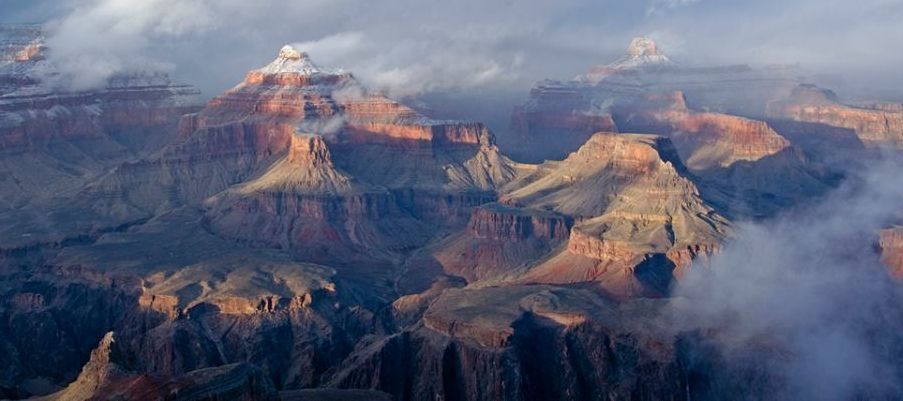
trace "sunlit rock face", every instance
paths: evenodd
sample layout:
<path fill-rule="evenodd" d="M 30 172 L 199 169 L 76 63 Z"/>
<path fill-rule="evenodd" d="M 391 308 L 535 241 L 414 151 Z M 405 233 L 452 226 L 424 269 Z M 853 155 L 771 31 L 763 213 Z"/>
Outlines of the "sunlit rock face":
<path fill-rule="evenodd" d="M 520 283 L 551 283 L 560 284 L 591 283 L 620 296 L 663 295 L 674 278 L 679 278 L 694 259 L 712 254 L 730 231 L 728 222 L 704 202 L 696 187 L 688 178 L 688 172 L 670 140 L 660 136 L 611 133 L 597 133 L 564 161 L 543 163 L 524 173 L 503 189 L 498 203 L 484 206 L 474 210 L 468 229 L 452 237 L 431 254 L 445 271 L 471 281 L 487 280 Z"/>
<path fill-rule="evenodd" d="M 852 130 L 863 144 L 868 147 L 884 147 L 903 148 L 903 105 L 896 103 L 880 103 L 849 105 L 842 104 L 834 92 L 811 85 L 799 85 L 788 98 L 773 102 L 769 105 L 768 114 L 770 118 L 817 124 Z"/>
<path fill-rule="evenodd" d="M 243 83 L 213 99 L 203 111 L 184 117 L 181 129 L 182 140 L 166 150 L 159 161 L 164 167 L 164 174 L 172 176 L 188 201 L 203 201 L 209 209 L 210 227 L 229 237 L 291 250 L 320 261 L 346 257 L 357 251 L 382 255 L 423 245 L 433 231 L 424 221 L 447 225 L 463 225 L 471 207 L 494 199 L 493 189 L 513 179 L 515 165 L 497 151 L 492 134 L 480 123 L 432 120 L 409 107 L 364 88 L 350 74 L 317 66 L 306 54 L 285 46 L 271 64 L 248 73 Z M 197 188 L 187 171 L 195 169 L 216 177 L 212 184 Z"/>
<path fill-rule="evenodd" d="M 649 39 L 637 38 L 623 58 L 568 83 L 549 83 L 537 89 L 514 119 L 530 149 L 554 155 L 534 164 L 514 162 L 498 149 L 493 134 L 481 123 L 432 119 L 414 108 L 367 89 L 348 72 L 319 66 L 302 50 L 283 46 L 271 63 L 248 72 L 243 80 L 197 109 L 184 102 L 195 92 L 162 76 L 119 76 L 102 89 L 76 93 L 45 89 L 27 79 L 0 97 L 0 168 L 17 168 L 18 176 L 0 176 L 12 188 L 0 192 L 0 396 L 1 399 L 45 395 L 50 399 L 130 399 L 555 400 L 560 399 L 653 400 L 719 399 L 748 389 L 772 386 L 771 376 L 734 386 L 733 371 L 721 372 L 719 356 L 702 352 L 711 333 L 687 333 L 669 321 L 667 297 L 673 285 L 721 251 L 735 229 L 722 211 L 752 199 L 778 210 L 787 198 L 817 192 L 806 156 L 768 122 L 725 113 L 722 109 L 757 103 L 782 80 L 740 68 L 692 70 L 674 63 Z M 28 68 L 42 64 L 41 47 L 17 38 L 7 61 Z M 899 276 L 900 235 L 895 227 L 883 232 L 878 244 L 891 271 Z M 763 87 L 742 101 L 720 95 L 737 88 L 736 76 Z M 709 110 L 694 104 L 693 92 L 709 105 Z M 762 216 L 744 208 L 741 219 Z M 714 81 L 695 86 L 708 73 Z M 893 106 L 872 107 L 894 113 Z"/>
<path fill-rule="evenodd" d="M 280 51 L 276 60 L 262 68 L 249 72 L 242 83 L 210 101 L 206 108 L 197 114 L 187 116 L 183 119 L 181 134 L 185 139 L 185 146 L 199 146 L 208 136 L 224 136 L 234 138 L 229 142 L 241 144 L 244 153 L 265 157 L 288 148 L 294 131 L 322 135 L 328 143 L 353 145 L 391 144 L 406 147 L 440 148 L 457 145 L 478 149 L 494 150 L 492 134 L 480 123 L 433 120 L 400 103 L 377 93 L 372 93 L 358 83 L 350 73 L 318 67 L 307 54 L 287 46 Z M 217 149 L 210 147 L 187 152 L 193 154 L 208 152 L 212 154 L 235 152 L 233 148 Z M 356 146 L 348 146 L 352 151 Z"/>
<path fill-rule="evenodd" d="M 515 159 L 536 162 L 543 160 L 561 160 L 580 147 L 598 128 L 585 123 L 569 125 L 566 129 L 549 121 L 563 121 L 562 116 L 583 121 L 587 118 L 612 127 L 608 132 L 650 133 L 669 137 L 704 198 L 721 213 L 732 218 L 759 218 L 768 216 L 822 194 L 838 181 L 841 169 L 822 164 L 831 160 L 830 151 L 804 133 L 800 127 L 765 117 L 768 105 L 789 95 L 799 81 L 793 68 L 774 67 L 757 69 L 742 66 L 709 68 L 685 67 L 669 59 L 654 42 L 641 38 L 634 41 L 623 58 L 567 82 L 545 81 L 535 86 L 524 105 L 515 108 L 509 137 L 503 143 Z"/>
<path fill-rule="evenodd" d="M 350 73 L 324 68 L 315 64 L 307 54 L 286 46 L 279 53 L 276 59 L 265 67 L 249 72 L 242 83 L 211 101 L 205 109 L 196 115 L 186 117 L 181 132 L 186 138 L 199 130 L 213 129 L 236 122 L 264 126 L 257 131 L 274 133 L 265 138 L 259 137 L 258 143 L 273 143 L 258 149 L 271 152 L 286 145 L 292 129 L 328 136 L 330 141 L 361 143 L 399 142 L 424 146 L 455 144 L 476 146 L 491 145 L 491 135 L 482 124 L 432 120 L 404 105 L 377 93 L 372 93 L 358 83 Z"/>
<path fill-rule="evenodd" d="M 671 142 L 665 138 L 647 135 L 601 133 L 595 135 L 582 147 L 562 162 L 544 164 L 533 174 L 524 179 L 524 186 L 504 195 L 501 201 L 530 209 L 551 210 L 575 219 L 566 249 L 525 272 L 520 281 L 566 283 L 591 281 L 601 283 L 611 292 L 624 294 L 659 293 L 666 288 L 672 277 L 679 277 L 693 258 L 713 252 L 729 231 L 727 221 L 713 210 L 702 200 L 696 187 L 686 176 L 687 172 Z M 644 282 L 647 270 L 652 270 L 654 279 Z"/>
<path fill-rule="evenodd" d="M 633 102 L 613 107 L 620 126 L 629 132 L 650 132 L 670 136 L 686 164 L 691 170 L 702 170 L 727 167 L 738 161 L 756 161 L 768 156 L 774 155 L 791 146 L 789 141 L 776 132 L 764 122 L 731 115 L 708 112 L 697 112 L 687 108 L 685 96 L 681 91 L 668 94 L 659 94 L 647 95 Z"/>

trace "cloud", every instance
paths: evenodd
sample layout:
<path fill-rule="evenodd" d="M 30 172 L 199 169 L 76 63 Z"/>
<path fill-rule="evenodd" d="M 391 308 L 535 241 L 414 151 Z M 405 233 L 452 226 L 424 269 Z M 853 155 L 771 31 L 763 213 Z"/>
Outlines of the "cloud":
<path fill-rule="evenodd" d="M 169 0 L 150 0 L 138 1 L 116 0 L 96 0 L 76 9 L 52 26 L 48 44 L 51 51 L 50 60 L 63 75 L 57 78 L 61 83 L 74 89 L 84 89 L 101 86 L 115 73 L 145 70 L 166 71 L 174 69 L 174 64 L 147 56 L 146 51 L 158 40 L 176 39 L 192 33 L 207 29 L 214 22 L 206 4 L 198 2 L 180 2 Z"/>
<path fill-rule="evenodd" d="M 206 43 L 214 39 L 209 35 L 236 27 L 231 21 L 238 21 L 234 34 L 242 34 L 254 24 L 266 27 L 253 3 L 235 0 L 90 0 L 86 2 L 71 1 L 71 10 L 64 16 L 49 23 L 50 33 L 47 42 L 50 51 L 48 59 L 60 75 L 53 77 L 56 83 L 77 90 L 103 86 L 110 77 L 119 73 L 139 73 L 148 71 L 175 72 L 190 56 L 202 60 L 208 57 Z M 308 11 L 304 6 L 286 7 L 292 14 Z M 179 52 L 179 42 L 190 43 L 188 53 Z M 303 3 L 314 8 L 320 2 L 309 0 Z M 277 1 L 263 1 L 273 7 Z"/>
<path fill-rule="evenodd" d="M 232 0 L 66 0 L 26 2 L 16 0 L 3 6 L 6 18 L 30 19 L 40 15 L 55 19 L 51 42 L 56 60 L 73 86 L 96 86 L 115 70 L 163 69 L 214 94 L 236 83 L 246 71 L 266 63 L 282 44 L 302 42 L 311 46 L 310 54 L 322 64 L 345 67 L 373 85 L 401 94 L 436 91 L 485 90 L 514 90 L 525 92 L 533 83 L 544 78 L 567 79 L 585 71 L 590 65 L 608 62 L 622 54 L 631 36 L 652 34 L 667 41 L 661 46 L 683 64 L 738 63 L 766 64 L 800 62 L 814 70 L 854 75 L 886 87 L 889 80 L 902 84 L 895 67 L 903 62 L 903 53 L 892 51 L 903 42 L 903 8 L 895 0 L 864 0 L 854 3 L 844 0 L 741 1 L 737 0 L 658 0 L 631 2 L 608 0 L 517 1 L 507 0 L 390 0 L 374 2 L 355 0 L 254 1 Z"/>
<path fill-rule="evenodd" d="M 651 15 L 680 7 L 688 6 L 694 4 L 698 3 L 702 0 L 652 0 L 647 8 L 647 15 Z"/>
<path fill-rule="evenodd" d="M 307 52 L 318 61 L 335 66 L 356 65 L 351 71 L 373 89 L 385 91 L 396 97 L 405 97 L 429 91 L 468 88 L 489 83 L 495 84 L 506 81 L 514 73 L 518 59 L 514 58 L 501 65 L 494 54 L 481 51 L 466 43 L 456 43 L 440 37 L 420 37 L 397 41 L 387 46 L 360 31 L 333 34 L 318 40 L 292 44 L 297 48 Z M 436 47 L 441 47 L 444 51 L 436 52 Z"/>
<path fill-rule="evenodd" d="M 337 115 L 326 119 L 321 119 L 305 120 L 299 123 L 295 128 L 296 132 L 306 134 L 315 134 L 323 136 L 330 136 L 335 134 L 342 130 L 346 122 L 345 117 L 341 115 Z"/>
<path fill-rule="evenodd" d="M 878 230 L 899 219 L 903 208 L 903 177 L 899 173 L 903 163 L 899 158 L 890 158 L 877 164 L 849 182 L 817 207 L 786 216 L 773 222 L 740 225 L 737 235 L 707 266 L 698 266 L 676 287 L 673 314 L 686 330 L 700 329 L 714 334 L 716 347 L 732 369 L 766 369 L 772 377 L 773 393 L 764 395 L 769 399 L 805 399 L 840 400 L 896 394 L 901 392 L 898 354 L 892 351 L 903 346 L 903 311 L 899 289 L 889 278 L 874 249 Z"/>

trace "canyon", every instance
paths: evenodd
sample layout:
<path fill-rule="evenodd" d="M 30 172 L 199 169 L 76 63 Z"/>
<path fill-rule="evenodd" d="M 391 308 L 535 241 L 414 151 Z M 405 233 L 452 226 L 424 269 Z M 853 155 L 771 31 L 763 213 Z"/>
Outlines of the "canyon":
<path fill-rule="evenodd" d="M 543 80 L 511 114 L 511 131 L 501 138 L 480 122 L 440 119 L 364 85 L 352 72 L 320 66 L 302 49 L 284 45 L 270 63 L 246 73 L 238 84 L 202 104 L 197 90 L 159 73 L 114 76 L 101 88 L 75 91 L 51 86 L 55 73 L 40 26 L 0 26 L 0 347 L 0 398 L 58 400 L 553 400 L 718 400 L 730 393 L 766 397 L 784 386 L 777 374 L 734 363 L 711 344 L 731 334 L 718 327 L 687 328 L 676 313 L 682 300 L 671 291 L 696 270 L 705 271 L 743 225 L 809 206 L 853 174 L 826 148 L 852 140 L 861 147 L 844 147 L 850 158 L 863 159 L 900 145 L 899 104 L 845 104 L 835 94 L 800 81 L 791 67 L 682 67 L 647 37 L 633 40 L 623 58 L 565 82 Z M 889 284 L 903 276 L 903 232 L 894 220 L 874 235 L 874 256 L 886 265 Z M 747 342 L 738 353 L 790 358 L 764 334 Z"/>

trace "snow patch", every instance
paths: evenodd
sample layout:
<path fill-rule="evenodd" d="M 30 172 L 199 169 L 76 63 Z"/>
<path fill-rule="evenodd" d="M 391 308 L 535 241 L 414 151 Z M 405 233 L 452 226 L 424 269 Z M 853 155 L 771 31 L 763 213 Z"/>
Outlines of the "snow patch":
<path fill-rule="evenodd" d="M 322 68 L 314 63 L 306 52 L 300 51 L 289 45 L 286 45 L 281 48 L 276 59 L 266 66 L 255 71 L 264 74 L 299 74 L 309 76 L 320 74 L 326 74 L 335 75 L 343 72 L 340 70 L 330 70 Z"/>

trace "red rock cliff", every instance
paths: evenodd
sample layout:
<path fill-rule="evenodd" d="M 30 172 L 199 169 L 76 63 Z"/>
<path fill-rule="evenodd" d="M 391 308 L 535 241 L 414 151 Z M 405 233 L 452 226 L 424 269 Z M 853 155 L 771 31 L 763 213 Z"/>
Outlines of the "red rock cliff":
<path fill-rule="evenodd" d="M 899 104 L 878 104 L 855 106 L 850 106 L 840 103 L 837 97 L 833 92 L 810 85 L 800 85 L 793 92 L 789 98 L 771 103 L 768 109 L 768 114 L 771 118 L 822 124 L 830 126 L 850 129 L 854 131 L 865 146 L 882 146 L 903 147 L 903 107 Z"/>

